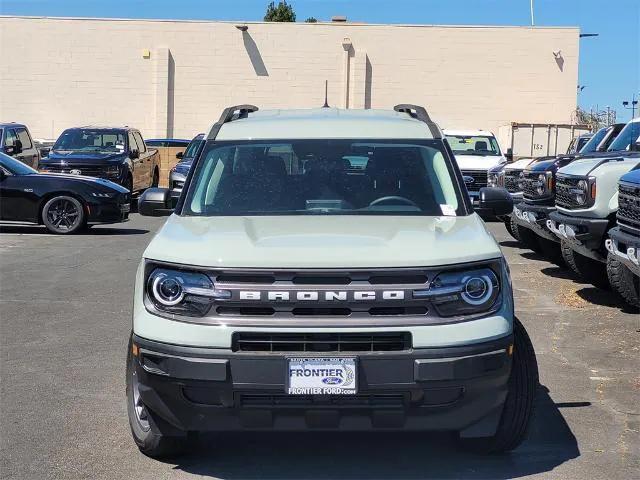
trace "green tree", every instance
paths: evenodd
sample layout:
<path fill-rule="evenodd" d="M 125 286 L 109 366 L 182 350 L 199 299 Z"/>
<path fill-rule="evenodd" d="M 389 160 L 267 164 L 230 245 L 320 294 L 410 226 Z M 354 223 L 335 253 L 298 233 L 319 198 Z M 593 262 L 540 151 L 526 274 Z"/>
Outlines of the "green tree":
<path fill-rule="evenodd" d="M 266 13 L 264 17 L 264 21 L 269 22 L 296 22 L 296 16 L 292 6 L 287 3 L 286 0 L 282 0 L 276 5 L 274 1 L 268 4 Z"/>
<path fill-rule="evenodd" d="M 316 23 L 319 21 L 314 17 L 310 17 L 305 20 L 306 23 Z"/>

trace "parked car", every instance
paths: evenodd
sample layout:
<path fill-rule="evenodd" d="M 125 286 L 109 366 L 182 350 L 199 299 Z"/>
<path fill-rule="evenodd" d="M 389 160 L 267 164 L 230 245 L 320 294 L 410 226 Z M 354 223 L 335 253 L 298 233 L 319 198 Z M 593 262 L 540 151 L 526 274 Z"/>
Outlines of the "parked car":
<path fill-rule="evenodd" d="M 118 223 L 127 221 L 130 208 L 130 194 L 125 188 L 107 180 L 74 175 L 52 174 L 41 173 L 7 155 L 0 153 L 0 223 L 27 223 L 44 225 L 52 234 L 72 234 L 92 224 Z"/>
<path fill-rule="evenodd" d="M 570 143 L 567 150 L 566 154 L 575 154 L 580 153 L 582 149 L 594 135 L 593 133 L 586 133 L 573 138 Z"/>
<path fill-rule="evenodd" d="M 33 141 L 30 133 L 26 125 L 13 122 L 8 123 L 0 123 L 0 143 L 3 153 L 12 157 L 37 170 L 40 159 L 40 154 Z"/>
<path fill-rule="evenodd" d="M 160 172 L 159 156 L 157 150 L 148 148 L 138 130 L 128 127 L 79 127 L 65 130 L 56 141 L 47 158 L 42 159 L 40 169 L 47 172 L 67 173 L 105 178 L 123 186 L 132 192 L 136 192 L 158 185 Z"/>
<path fill-rule="evenodd" d="M 149 139 L 145 141 L 146 145 L 150 147 L 178 147 L 178 148 L 182 147 L 186 148 L 189 144 L 191 140 L 185 139 L 172 139 L 166 138 L 168 139 Z"/>
<path fill-rule="evenodd" d="M 503 154 L 493 133 L 481 130 L 452 130 L 444 129 L 444 135 L 452 150 L 457 164 L 461 171 L 470 196 L 473 202 L 477 204 L 480 189 L 488 185 L 488 171 L 497 166 L 507 164 L 507 159 Z"/>
<path fill-rule="evenodd" d="M 561 168 L 579 159 L 613 157 L 638 149 L 635 141 L 638 137 L 638 122 L 633 120 L 620 130 L 618 135 L 613 140 L 611 134 L 599 141 L 596 134 L 592 138 L 593 142 L 588 142 L 578 155 L 565 155 L 557 157 L 543 157 L 530 164 L 520 175 L 520 184 L 523 191 L 524 200 L 515 206 L 513 211 L 514 229 L 518 238 L 526 247 L 543 253 L 556 261 L 563 261 L 561 247 L 558 237 L 548 228 L 547 223 L 550 213 L 556 210 L 555 202 L 556 186 L 556 172 Z M 605 151 L 598 151 L 608 143 L 610 144 Z M 632 140 L 635 131 L 636 138 Z"/>
<path fill-rule="evenodd" d="M 181 154 L 177 154 L 176 156 L 180 161 L 170 170 L 169 177 L 169 187 L 173 197 L 178 198 L 181 192 L 194 159 L 197 155 L 204 144 L 204 135 L 202 132 L 192 139 L 185 151 Z"/>
<path fill-rule="evenodd" d="M 609 231 L 609 238 L 604 242 L 608 251 L 607 262 L 607 270 L 609 281 L 616 291 L 632 306 L 640 307 L 640 295 L 639 291 L 640 283 L 640 168 L 635 167 L 632 171 L 622 176 L 618 185 L 618 200 L 617 225 Z"/>
<path fill-rule="evenodd" d="M 538 380 L 535 353 L 523 325 L 515 318 L 508 268 L 499 246 L 473 209 L 461 176 L 439 129 L 422 106 L 400 105 L 392 111 L 318 109 L 268 112 L 246 105 L 225 109 L 219 121 L 210 128 L 172 215 L 170 189 L 150 189 L 141 196 L 138 209 L 142 215 L 171 215 L 145 251 L 137 274 L 126 378 L 129 421 L 136 445 L 149 456 L 165 455 L 185 446 L 186 432 L 206 430 L 297 429 L 353 430 L 406 429 L 457 431 L 462 444 L 483 451 L 508 451 L 522 442 L 531 416 Z M 502 215 L 513 207 L 506 190 L 485 188 L 479 194 L 479 205 Z M 365 158 L 367 167 L 355 169 L 348 158 Z"/>
<path fill-rule="evenodd" d="M 521 187 L 522 183 L 520 177 L 524 169 L 540 159 L 530 158 L 524 158 L 514 162 L 496 167 L 489 172 L 489 186 L 497 186 L 506 188 L 511 194 L 515 204 L 521 203 L 524 199 L 523 193 Z M 592 152 L 599 151 L 606 151 L 612 142 L 623 128 L 625 124 L 617 124 L 602 128 L 594 134 L 590 135 L 588 141 L 580 146 L 580 154 L 585 155 Z M 518 226 L 513 214 L 512 214 L 501 219 L 509 232 L 515 239 L 520 241 Z M 579 142 L 573 140 L 567 153 Z M 587 137 L 587 135 L 581 135 L 581 137 Z"/>
<path fill-rule="evenodd" d="M 640 164 L 640 153 L 621 157 L 586 159 L 576 161 L 560 169 L 557 174 L 556 197 L 555 204 L 557 210 L 550 213 L 546 226 L 561 240 L 561 252 L 566 263 L 581 277 L 599 287 L 604 288 L 609 287 L 606 271 L 607 251 L 605 247 L 608 232 L 615 224 L 615 218 L 618 207 L 618 181 L 623 174 Z"/>

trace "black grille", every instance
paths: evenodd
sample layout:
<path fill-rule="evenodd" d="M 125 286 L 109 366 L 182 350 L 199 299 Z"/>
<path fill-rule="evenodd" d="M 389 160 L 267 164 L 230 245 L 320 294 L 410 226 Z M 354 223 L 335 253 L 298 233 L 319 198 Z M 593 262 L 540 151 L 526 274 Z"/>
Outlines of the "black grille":
<path fill-rule="evenodd" d="M 305 333 L 283 334 L 251 333 L 234 333 L 232 343 L 232 350 L 236 352 L 309 352 L 318 353 L 353 352 L 405 351 L 411 349 L 411 337 L 409 333 L 384 332 L 372 334 L 348 333 L 331 333 L 325 334 L 317 333 L 309 334 Z"/>
<path fill-rule="evenodd" d="M 532 172 L 524 171 L 522 179 L 523 186 L 522 191 L 525 198 L 534 200 L 542 198 L 546 196 L 546 192 L 541 196 L 537 191 L 539 180 L 538 178 L 541 172 Z"/>
<path fill-rule="evenodd" d="M 557 175 L 556 192 L 556 198 L 555 203 L 559 206 L 570 209 L 580 207 L 575 196 L 570 193 L 570 190 L 577 188 L 578 182 L 583 179 L 579 177 L 573 177 L 562 175 Z"/>
<path fill-rule="evenodd" d="M 473 178 L 473 183 L 466 183 L 467 189 L 470 191 L 477 191 L 481 188 L 487 186 L 487 181 L 488 175 L 487 171 L 477 170 L 462 170 L 461 172 L 463 176 L 467 176 Z"/>
<path fill-rule="evenodd" d="M 516 193 L 521 191 L 519 184 L 519 177 L 522 170 L 506 170 L 504 178 L 504 187 L 511 193 Z"/>
<path fill-rule="evenodd" d="M 80 170 L 80 174 L 84 176 L 103 177 L 107 178 L 105 167 L 101 166 L 94 166 L 81 164 L 79 165 L 59 165 L 51 164 L 43 167 L 44 171 L 55 173 L 63 173 L 70 174 L 72 170 Z"/>
<path fill-rule="evenodd" d="M 289 408 L 302 407 L 307 408 L 335 406 L 361 408 L 365 407 L 388 408 L 402 408 L 408 403 L 410 395 L 401 393 L 377 394 L 359 394 L 353 395 L 331 396 L 294 395 L 278 394 L 257 394 L 245 393 L 238 395 L 238 400 L 239 406 L 246 408 L 258 407 L 263 408 Z"/>
<path fill-rule="evenodd" d="M 635 230 L 640 230 L 640 186 L 621 183 L 619 185 L 619 208 L 617 214 L 617 222 L 623 227 L 629 227 Z"/>

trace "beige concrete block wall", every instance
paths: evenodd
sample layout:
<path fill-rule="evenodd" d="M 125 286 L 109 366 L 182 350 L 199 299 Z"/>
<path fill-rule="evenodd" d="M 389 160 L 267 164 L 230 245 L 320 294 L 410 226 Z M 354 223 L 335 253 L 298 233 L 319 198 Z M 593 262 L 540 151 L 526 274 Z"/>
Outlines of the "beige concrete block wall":
<path fill-rule="evenodd" d="M 513 121 L 569 123 L 576 104 L 579 45 L 579 29 L 570 28 L 401 26 L 348 24 L 303 24 L 248 23 L 246 34 L 225 22 L 28 18 L 0 16 L 0 121 L 20 121 L 28 124 L 36 137 L 54 138 L 66 127 L 88 124 L 124 124 L 138 127 L 145 137 L 189 137 L 205 130 L 226 105 L 251 102 L 261 108 L 320 107 L 324 100 L 324 82 L 328 80 L 329 104 L 342 107 L 346 99 L 350 108 L 389 108 L 398 103 L 418 103 L 426 106 L 434 119 L 444 127 L 496 129 Z M 351 44 L 346 53 L 343 46 L 346 37 Z M 143 58 L 145 49 L 151 52 L 150 58 Z M 552 53 L 561 51 L 559 60 Z"/>

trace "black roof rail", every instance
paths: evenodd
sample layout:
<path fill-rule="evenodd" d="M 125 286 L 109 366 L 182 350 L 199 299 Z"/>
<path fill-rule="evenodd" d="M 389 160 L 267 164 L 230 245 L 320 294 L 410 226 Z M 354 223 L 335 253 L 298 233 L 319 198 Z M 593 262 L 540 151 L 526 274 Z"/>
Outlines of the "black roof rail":
<path fill-rule="evenodd" d="M 437 126 L 431 119 L 427 111 L 424 107 L 418 105 L 410 104 L 399 104 L 394 107 L 394 111 L 407 114 L 411 117 L 423 122 L 427 125 L 431 132 L 434 138 L 442 138 L 441 134 Z"/>
<path fill-rule="evenodd" d="M 207 140 L 214 140 L 219 132 L 223 124 L 239 119 L 248 117 L 250 113 L 254 113 L 260 109 L 256 106 L 247 104 L 237 105 L 228 107 L 224 109 L 218 122 L 216 122 L 208 133 Z"/>

